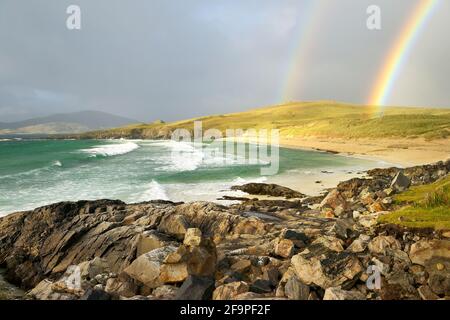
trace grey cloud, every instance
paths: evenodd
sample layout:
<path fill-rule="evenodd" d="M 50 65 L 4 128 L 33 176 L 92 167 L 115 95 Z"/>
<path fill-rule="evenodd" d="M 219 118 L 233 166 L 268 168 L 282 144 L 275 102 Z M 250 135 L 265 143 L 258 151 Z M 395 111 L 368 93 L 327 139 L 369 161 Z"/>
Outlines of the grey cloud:
<path fill-rule="evenodd" d="M 124 1 L 114 0 L 78 1 L 24 0 L 3 0 L 0 5 L 0 119 L 16 117 L 57 112 L 94 109 L 149 121 L 156 119 L 170 120 L 202 115 L 231 112 L 281 102 L 283 98 L 280 93 L 287 78 L 293 47 L 297 46 L 299 19 L 312 1 L 324 1 L 330 8 L 330 14 L 320 24 L 320 32 L 312 36 L 311 51 L 299 71 L 302 76 L 292 98 L 302 100 L 329 99 L 364 103 L 384 58 L 412 7 L 411 1 L 368 0 L 214 0 L 138 0 Z M 446 1 L 415 46 L 414 54 L 402 73 L 391 100 L 397 104 L 423 104 L 439 106 L 450 106 L 448 82 L 442 81 L 448 77 L 450 45 L 443 27 L 449 30 L 449 5 Z M 365 28 L 366 7 L 377 2 L 383 9 L 383 31 L 371 32 Z M 65 28 L 66 6 L 75 3 L 81 6 L 82 12 L 82 31 L 70 31 Z M 404 77 L 414 71 L 414 81 Z"/>

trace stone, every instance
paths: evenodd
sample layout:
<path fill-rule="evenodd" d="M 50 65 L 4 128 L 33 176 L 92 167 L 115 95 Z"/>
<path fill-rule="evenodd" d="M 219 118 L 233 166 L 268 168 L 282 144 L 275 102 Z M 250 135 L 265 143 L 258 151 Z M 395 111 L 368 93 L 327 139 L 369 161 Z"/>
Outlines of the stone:
<path fill-rule="evenodd" d="M 263 274 L 262 279 L 270 281 L 271 285 L 275 287 L 278 283 L 279 282 L 279 278 L 280 272 L 279 272 L 277 267 L 268 265 L 270 266 L 265 266 L 262 268 L 263 272 Z"/>
<path fill-rule="evenodd" d="M 261 235 L 266 233 L 266 225 L 262 220 L 257 218 L 252 217 L 241 221 L 237 224 L 233 230 L 233 233 L 242 235 L 243 234 L 257 235 Z"/>
<path fill-rule="evenodd" d="M 308 300 L 309 294 L 310 294 L 310 290 L 309 286 L 306 285 L 300 281 L 298 279 L 295 275 L 289 278 L 284 287 L 284 293 L 287 298 L 291 300 Z"/>
<path fill-rule="evenodd" d="M 397 250 L 401 249 L 401 245 L 399 241 L 393 237 L 391 236 L 378 236 L 374 238 L 373 238 L 371 242 L 369 242 L 368 247 L 370 251 L 371 252 L 377 254 L 382 254 L 386 255 L 389 250 L 399 249 Z"/>
<path fill-rule="evenodd" d="M 173 245 L 173 243 L 167 235 L 158 232 L 154 230 L 146 231 L 139 235 L 137 239 L 136 249 L 137 251 L 136 256 L 138 257 L 141 255 L 151 251 L 171 244 Z"/>
<path fill-rule="evenodd" d="M 118 278 L 109 278 L 106 283 L 105 290 L 108 293 L 129 298 L 130 297 L 134 296 L 137 294 L 138 288 L 134 282 Z"/>
<path fill-rule="evenodd" d="M 347 240 L 348 238 L 352 237 L 353 231 L 353 225 L 354 223 L 346 219 L 338 219 L 331 225 L 329 234 L 343 240 Z"/>
<path fill-rule="evenodd" d="M 434 273 L 429 275 L 428 281 L 428 285 L 433 292 L 438 295 L 441 295 L 450 296 L 450 274 L 446 273 L 445 274 L 439 273 Z"/>
<path fill-rule="evenodd" d="M 399 171 L 394 178 L 390 186 L 393 189 L 398 192 L 402 192 L 408 189 L 411 183 L 410 179 L 403 174 L 403 172 Z"/>
<path fill-rule="evenodd" d="M 244 185 L 238 186 L 232 186 L 230 190 L 237 190 L 253 195 L 267 195 L 275 197 L 283 197 L 287 199 L 296 198 L 303 198 L 306 196 L 299 192 L 286 187 L 280 186 L 275 184 L 255 183 L 249 183 Z"/>
<path fill-rule="evenodd" d="M 230 300 L 237 296 L 238 295 L 248 292 L 250 288 L 249 288 L 248 284 L 242 281 L 238 281 L 240 282 L 234 282 L 222 285 L 215 289 L 213 293 L 213 300 Z"/>
<path fill-rule="evenodd" d="M 378 224 L 378 219 L 380 215 L 379 213 L 371 213 L 373 214 L 364 215 L 359 217 L 358 222 L 358 223 L 366 228 L 371 228 Z"/>
<path fill-rule="evenodd" d="M 291 263 L 299 280 L 308 285 L 314 284 L 319 286 L 324 289 L 348 284 L 358 279 L 363 270 L 362 264 L 354 254 L 346 252 L 336 252 L 320 246 L 313 248 L 310 247 L 303 252 L 292 257 Z"/>
<path fill-rule="evenodd" d="M 376 213 L 384 211 L 385 209 L 382 203 L 377 201 L 369 205 L 368 206 L 368 210 L 372 213 Z"/>
<path fill-rule="evenodd" d="M 203 238 L 202 241 L 202 245 L 198 247 L 190 247 L 189 250 L 187 262 L 188 273 L 193 275 L 202 276 L 212 276 L 215 274 L 217 262 L 217 254 L 216 247 L 214 243 L 211 239 Z"/>
<path fill-rule="evenodd" d="M 268 280 L 260 279 L 255 280 L 250 286 L 250 291 L 260 294 L 273 292 L 272 291 L 272 285 L 270 281 Z"/>
<path fill-rule="evenodd" d="M 244 273 L 249 270 L 252 264 L 250 260 L 246 260 L 244 259 L 238 261 L 231 266 L 231 270 L 241 273 Z"/>
<path fill-rule="evenodd" d="M 182 245 L 178 247 L 176 251 L 170 253 L 165 257 L 164 262 L 164 263 L 168 264 L 172 264 L 181 263 L 186 261 L 188 257 L 188 250 L 186 246 Z"/>
<path fill-rule="evenodd" d="M 163 286 L 156 288 L 152 291 L 152 296 L 153 296 L 157 299 L 170 300 L 174 298 L 177 293 L 179 289 L 177 287 L 170 285 L 163 285 Z"/>
<path fill-rule="evenodd" d="M 422 285 L 426 284 L 428 278 L 428 274 L 423 266 L 419 265 L 413 265 L 409 267 L 409 273 L 413 276 L 414 280 L 415 283 L 418 284 Z"/>
<path fill-rule="evenodd" d="M 294 253 L 294 246 L 295 248 L 293 241 L 288 239 L 280 239 L 276 244 L 274 250 L 275 254 L 281 257 L 286 258 L 290 258 Z"/>
<path fill-rule="evenodd" d="M 212 295 L 215 288 L 215 283 L 213 279 L 207 277 L 203 277 L 195 276 L 190 275 L 183 283 L 179 289 L 175 297 L 176 300 L 208 300 L 212 298 Z"/>
<path fill-rule="evenodd" d="M 329 249 L 336 252 L 340 252 L 344 251 L 343 245 L 343 241 L 340 239 L 330 236 L 319 236 L 310 244 L 315 245 L 320 245 Z"/>
<path fill-rule="evenodd" d="M 383 300 L 401 300 L 405 299 L 412 300 L 419 300 L 420 298 L 419 294 L 414 286 L 414 279 L 410 274 L 400 270 L 393 272 L 389 274 L 385 281 L 381 283 L 381 290 L 380 295 Z"/>
<path fill-rule="evenodd" d="M 42 280 L 42 281 L 26 294 L 26 298 L 27 297 L 39 300 L 74 300 L 79 298 L 76 295 L 68 293 L 57 292 L 53 290 L 53 283 L 47 279 Z"/>
<path fill-rule="evenodd" d="M 364 205 L 369 205 L 375 202 L 374 197 L 375 196 L 374 193 L 369 191 L 369 188 L 365 188 L 360 192 L 359 197 L 359 198 Z"/>
<path fill-rule="evenodd" d="M 109 272 L 108 262 L 104 259 L 97 257 L 95 257 L 95 258 L 89 261 L 83 262 L 78 265 L 81 277 L 84 279 L 95 279 L 96 276 L 104 273 Z"/>
<path fill-rule="evenodd" d="M 364 235 L 360 235 L 357 239 L 354 240 L 351 244 L 346 250 L 355 253 L 360 253 L 365 251 L 368 245 L 368 243 L 370 239 L 370 237 L 367 239 Z"/>
<path fill-rule="evenodd" d="M 326 289 L 324 295 L 323 300 L 365 300 L 365 295 L 358 291 L 353 290 L 351 291 L 344 290 L 339 287 L 332 287 Z"/>
<path fill-rule="evenodd" d="M 112 296 L 110 294 L 103 290 L 95 289 L 88 289 L 84 295 L 79 299 L 82 300 L 112 300 Z"/>
<path fill-rule="evenodd" d="M 389 273 L 391 269 L 391 266 L 387 263 L 385 263 L 381 261 L 375 257 L 374 256 L 371 260 L 372 263 L 377 267 L 379 271 L 382 275 L 387 276 Z"/>
<path fill-rule="evenodd" d="M 99 274 L 95 276 L 94 280 L 99 284 L 104 285 L 106 285 L 106 283 L 109 277 L 109 274 L 107 273 L 102 273 L 104 274 Z"/>
<path fill-rule="evenodd" d="M 425 285 L 423 285 L 418 288 L 418 292 L 422 300 L 438 300 L 439 298 L 440 297 L 433 293 L 429 286 Z"/>
<path fill-rule="evenodd" d="M 161 265 L 160 270 L 159 279 L 160 283 L 177 283 L 182 282 L 186 280 L 189 274 L 188 272 L 188 268 L 187 264 L 183 262 L 184 263 L 169 264 L 165 264 Z"/>
<path fill-rule="evenodd" d="M 187 231 L 189 228 L 189 223 L 185 216 L 177 214 L 170 215 L 166 215 L 161 221 L 158 227 L 158 231 L 171 235 L 175 237 L 179 240 L 183 240 Z"/>
<path fill-rule="evenodd" d="M 308 242 L 309 240 L 308 236 L 306 236 L 306 234 L 302 232 L 297 232 L 299 231 L 288 229 L 284 229 L 281 235 L 282 238 L 285 239 L 294 240 L 292 241 L 298 240 L 303 242 L 304 243 Z"/>
<path fill-rule="evenodd" d="M 348 208 L 348 204 L 344 196 L 340 194 L 340 193 L 337 189 L 333 189 L 333 190 L 329 192 L 327 196 L 323 199 L 321 203 L 321 207 L 328 207 L 334 210 L 339 207 L 340 207 L 340 211 L 344 211 Z"/>
<path fill-rule="evenodd" d="M 164 259 L 171 253 L 176 251 L 178 249 L 172 246 L 169 246 L 157 249 L 156 249 L 149 252 L 140 256 L 129 265 L 124 271 L 128 275 L 132 278 L 140 282 L 150 288 L 155 288 L 163 284 L 159 278 Z"/>
<path fill-rule="evenodd" d="M 200 229 L 196 228 L 189 228 L 186 232 L 184 239 L 183 244 L 187 246 L 200 246 L 202 239 L 202 233 Z"/>
<path fill-rule="evenodd" d="M 240 294 L 239 294 L 233 297 L 233 300 L 260 300 L 264 298 L 264 296 L 263 294 L 259 294 L 254 292 L 248 292 Z"/>
<path fill-rule="evenodd" d="M 426 262 L 435 259 L 439 259 L 450 260 L 450 240 L 422 240 L 417 242 L 412 245 L 409 254 L 410 258 L 413 263 L 425 266 Z"/>

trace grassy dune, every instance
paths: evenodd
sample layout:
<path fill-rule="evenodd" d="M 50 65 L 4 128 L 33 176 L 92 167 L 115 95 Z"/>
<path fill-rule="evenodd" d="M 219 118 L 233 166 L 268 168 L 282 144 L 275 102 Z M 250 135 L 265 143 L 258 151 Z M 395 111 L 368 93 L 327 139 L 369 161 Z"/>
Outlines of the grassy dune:
<path fill-rule="evenodd" d="M 178 128 L 192 129 L 193 120 L 202 120 L 204 129 L 214 128 L 219 130 L 232 129 L 245 129 L 252 128 L 279 129 L 282 137 L 309 137 L 307 136 L 346 138 L 418 138 L 433 139 L 450 137 L 450 109 L 444 109 L 391 107 L 385 109 L 382 117 L 375 116 L 377 110 L 372 107 L 323 101 L 317 102 L 292 103 L 255 109 L 244 112 L 220 115 L 215 115 L 168 123 L 162 123 L 158 122 L 147 124 L 136 125 L 104 131 L 85 134 L 84 136 L 91 137 L 97 135 L 104 136 L 135 136 L 150 137 L 157 132 L 166 132 Z"/>
<path fill-rule="evenodd" d="M 414 187 L 402 194 L 396 196 L 395 201 L 400 205 L 407 205 L 401 209 L 392 213 L 380 217 L 380 222 L 396 224 L 414 228 L 430 228 L 450 230 L 450 176 L 447 176 L 446 178 L 429 185 Z"/>

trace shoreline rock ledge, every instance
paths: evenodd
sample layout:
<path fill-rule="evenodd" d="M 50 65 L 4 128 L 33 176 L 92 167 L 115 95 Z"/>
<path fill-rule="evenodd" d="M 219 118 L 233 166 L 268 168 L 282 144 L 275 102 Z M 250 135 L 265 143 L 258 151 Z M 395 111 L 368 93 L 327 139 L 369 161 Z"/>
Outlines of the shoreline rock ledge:
<path fill-rule="evenodd" d="M 25 291 L 22 299 L 86 300 L 229 299 L 359 300 L 400 299 L 450 300 L 450 246 L 449 233 L 430 230 L 414 230 L 388 225 L 377 224 L 377 217 L 394 208 L 391 196 L 416 185 L 431 183 L 450 174 L 450 162 L 443 163 L 401 170 L 395 168 L 371 170 L 367 179 L 354 179 L 341 183 L 322 197 L 300 198 L 272 201 L 244 200 L 238 204 L 226 206 L 206 202 L 178 203 L 167 201 L 153 201 L 136 204 L 128 204 L 115 200 L 64 202 L 41 207 L 31 211 L 14 213 L 0 219 L 0 266 L 4 278 Z M 380 286 L 369 285 L 374 276 Z"/>

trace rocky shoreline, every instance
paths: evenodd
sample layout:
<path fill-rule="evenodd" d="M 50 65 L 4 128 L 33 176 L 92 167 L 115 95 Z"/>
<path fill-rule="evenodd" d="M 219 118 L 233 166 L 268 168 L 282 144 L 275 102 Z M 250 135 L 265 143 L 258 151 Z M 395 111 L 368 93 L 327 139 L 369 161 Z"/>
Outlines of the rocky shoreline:
<path fill-rule="evenodd" d="M 397 208 L 392 196 L 414 186 L 432 183 L 450 174 L 450 161 L 430 165 L 401 169 L 394 168 L 370 170 L 367 178 L 357 178 L 343 182 L 322 196 L 310 197 L 280 186 L 259 184 L 234 187 L 238 189 L 261 195 L 274 195 L 285 199 L 260 199 L 254 195 L 241 199 L 239 204 L 224 206 L 208 202 L 179 203 L 156 201 L 134 204 L 111 200 L 85 201 L 57 203 L 26 212 L 14 213 L 0 219 L 0 268 L 4 268 L 6 280 L 28 291 L 22 299 L 44 299 L 63 300 L 72 299 L 95 300 L 125 299 L 142 300 L 173 299 L 280 299 L 309 300 L 450 299 L 450 232 L 424 229 L 418 230 L 378 224 L 378 217 Z"/>

